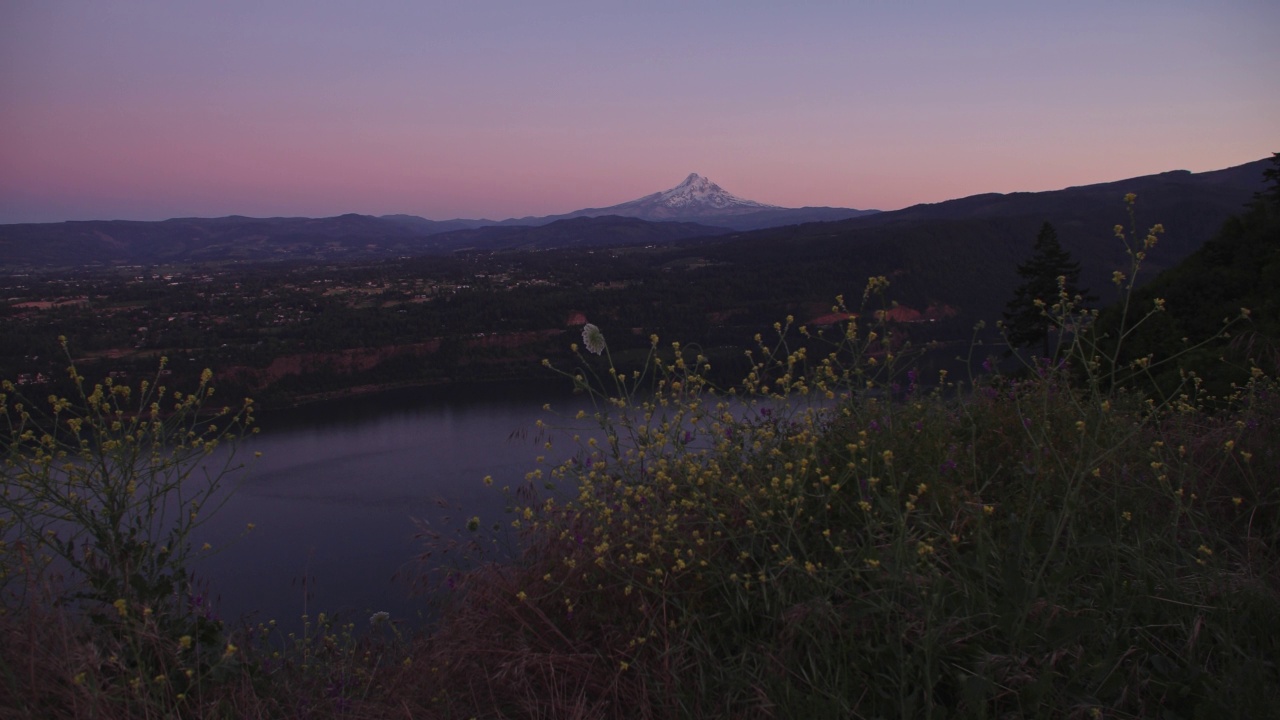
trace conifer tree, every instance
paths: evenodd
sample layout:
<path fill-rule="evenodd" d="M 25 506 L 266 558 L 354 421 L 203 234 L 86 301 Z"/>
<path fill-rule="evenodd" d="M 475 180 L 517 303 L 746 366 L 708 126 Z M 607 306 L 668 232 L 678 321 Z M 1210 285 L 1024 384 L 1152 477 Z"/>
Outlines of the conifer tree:
<path fill-rule="evenodd" d="M 1070 299 L 1078 295 L 1088 299 L 1094 299 L 1078 287 L 1081 267 L 1059 243 L 1055 229 L 1045 221 L 1036 239 L 1032 256 L 1016 270 L 1025 281 L 1015 291 L 1014 297 L 1007 305 L 1004 315 L 1007 340 L 1012 347 L 1031 347 L 1042 342 L 1044 356 L 1049 356 L 1049 337 L 1051 325 L 1045 314 L 1059 299 L 1059 277 L 1066 279 L 1063 288 Z"/>

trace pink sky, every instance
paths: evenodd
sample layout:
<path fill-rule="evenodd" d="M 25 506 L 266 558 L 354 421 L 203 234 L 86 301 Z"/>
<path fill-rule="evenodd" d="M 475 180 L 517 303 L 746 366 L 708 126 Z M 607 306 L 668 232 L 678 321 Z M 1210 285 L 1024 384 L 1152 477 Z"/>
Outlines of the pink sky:
<path fill-rule="evenodd" d="M 781 206 L 821 205 L 889 209 L 978 193 L 1053 189 L 1175 169 L 1207 171 L 1259 159 L 1280 148 L 1280 3 L 1270 2 L 856 2 L 537 2 L 502 0 L 455 2 L 73 2 L 14 0 L 0 4 L 0 223 L 90 219 L 411 213 L 434 219 L 543 215 L 614 204 L 667 188 L 696 171 L 740 196 Z"/>

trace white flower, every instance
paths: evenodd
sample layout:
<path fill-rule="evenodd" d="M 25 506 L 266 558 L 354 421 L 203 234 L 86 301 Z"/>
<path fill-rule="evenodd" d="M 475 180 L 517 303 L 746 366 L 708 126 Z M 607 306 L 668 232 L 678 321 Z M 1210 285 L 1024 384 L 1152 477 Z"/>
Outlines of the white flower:
<path fill-rule="evenodd" d="M 599 328 L 595 324 L 588 323 L 583 326 L 582 335 L 583 341 L 586 348 L 589 352 L 599 355 L 605 350 L 606 344 L 604 337 Z"/>
<path fill-rule="evenodd" d="M 372 614 L 369 619 L 370 626 L 377 627 L 388 621 L 390 616 L 388 612 L 384 611 L 380 611 Z"/>

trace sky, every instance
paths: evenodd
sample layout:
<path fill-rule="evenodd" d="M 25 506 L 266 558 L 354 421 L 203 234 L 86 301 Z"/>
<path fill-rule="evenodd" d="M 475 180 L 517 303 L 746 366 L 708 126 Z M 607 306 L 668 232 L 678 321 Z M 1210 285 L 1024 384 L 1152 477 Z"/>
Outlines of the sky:
<path fill-rule="evenodd" d="M 620 203 L 668 188 L 697 171 L 740 197 L 781 206 L 831 206 L 886 210 L 980 193 L 1047 190 L 1179 169 L 1204 172 L 1258 160 L 1280 149 L 1280 4 L 1273 0 L 1124 2 L 847 1 L 663 0 L 271 1 L 0 0 L 0 223 L 222 216 L 311 216 L 407 213 L 435 219 L 539 216 Z"/>

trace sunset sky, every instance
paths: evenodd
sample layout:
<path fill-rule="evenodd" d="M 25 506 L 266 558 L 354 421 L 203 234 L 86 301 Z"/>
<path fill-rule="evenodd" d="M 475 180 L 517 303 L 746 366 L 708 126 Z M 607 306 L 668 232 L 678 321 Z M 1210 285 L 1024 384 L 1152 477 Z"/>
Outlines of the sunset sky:
<path fill-rule="evenodd" d="M 183 2 L 0 0 L 0 223 L 227 215 L 276 216 L 409 213 L 436 219 L 543 215 L 615 204 L 676 185 L 690 172 L 701 173 L 738 196 L 781 206 L 823 205 L 886 209 L 986 192 L 1045 190 L 1177 169 L 1213 170 L 1263 158 L 1280 147 L 1280 2 L 1242 2 L 866 2 L 515 0 L 325 2 L 320 0 Z"/>

